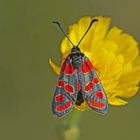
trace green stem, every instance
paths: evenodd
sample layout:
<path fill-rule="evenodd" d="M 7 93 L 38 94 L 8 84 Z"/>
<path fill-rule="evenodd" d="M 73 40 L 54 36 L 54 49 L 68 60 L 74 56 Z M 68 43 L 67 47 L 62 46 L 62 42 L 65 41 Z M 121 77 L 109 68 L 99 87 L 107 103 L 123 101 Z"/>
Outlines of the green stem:
<path fill-rule="evenodd" d="M 59 133 L 59 140 L 78 140 L 78 139 L 80 135 L 80 131 L 78 125 L 78 124 L 80 120 L 81 112 L 75 109 L 74 108 L 72 112 L 70 112 L 70 114 L 61 120 L 60 119 L 59 129 L 58 127 L 59 131 L 58 131 Z"/>

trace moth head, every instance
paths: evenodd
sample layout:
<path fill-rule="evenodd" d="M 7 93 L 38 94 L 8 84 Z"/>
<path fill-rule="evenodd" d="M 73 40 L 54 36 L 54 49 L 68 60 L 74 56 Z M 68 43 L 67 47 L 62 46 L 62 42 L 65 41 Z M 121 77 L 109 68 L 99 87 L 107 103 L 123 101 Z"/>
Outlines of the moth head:
<path fill-rule="evenodd" d="M 77 53 L 81 53 L 80 49 L 76 46 L 74 46 L 71 50 L 71 52 L 72 54 Z"/>

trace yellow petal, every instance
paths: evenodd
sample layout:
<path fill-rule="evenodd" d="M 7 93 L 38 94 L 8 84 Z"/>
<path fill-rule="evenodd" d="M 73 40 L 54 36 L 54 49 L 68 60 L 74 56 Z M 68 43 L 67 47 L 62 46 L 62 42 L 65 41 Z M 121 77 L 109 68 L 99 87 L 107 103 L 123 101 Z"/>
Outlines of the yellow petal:
<path fill-rule="evenodd" d="M 51 57 L 49 60 L 49 64 L 50 64 L 54 72 L 58 75 L 60 74 L 60 67 L 59 67 L 52 62 Z"/>
<path fill-rule="evenodd" d="M 109 51 L 110 53 L 110 51 L 114 53 L 117 51 L 118 47 L 118 46 L 114 41 L 110 40 L 104 40 L 99 43 L 101 44 L 98 44 L 98 47 L 102 47 Z"/>
<path fill-rule="evenodd" d="M 138 44 L 136 40 L 130 35 L 125 33 L 122 33 L 122 30 L 116 27 L 112 27 L 110 31 L 109 31 L 107 35 L 107 39 L 110 40 L 114 41 L 119 47 L 118 48 L 117 53 L 122 53 L 123 56 L 126 62 L 129 62 L 134 60 L 137 56 L 139 51 L 137 46 Z"/>
<path fill-rule="evenodd" d="M 85 111 L 86 106 L 86 102 L 85 101 L 80 105 L 76 105 L 75 103 L 74 107 L 79 110 L 84 111 Z"/>
<path fill-rule="evenodd" d="M 77 32 L 78 26 L 77 24 L 72 24 L 74 25 L 69 26 L 69 32 L 68 36 L 70 40 L 71 40 L 74 45 L 78 45 L 77 44 L 79 40 Z M 66 37 L 62 40 L 61 47 L 61 53 L 64 54 L 69 52 L 70 54 L 71 49 L 73 46 L 72 45 Z"/>
<path fill-rule="evenodd" d="M 85 18 L 81 18 L 78 23 L 77 30 L 77 35 L 76 33 L 78 41 L 79 41 L 84 34 L 90 24 L 91 21 L 91 17 L 83 17 Z M 90 36 L 90 34 L 89 36 L 91 29 L 92 31 L 92 27 L 86 36 L 85 37 L 83 41 L 82 39 L 82 44 L 84 41 L 85 39 L 87 42 L 87 37 Z M 94 24 L 93 23 L 93 25 L 94 25 Z M 78 42 L 77 41 L 77 43 L 78 43 Z M 81 46 L 82 46 L 82 45 L 81 44 Z"/>
<path fill-rule="evenodd" d="M 70 25 L 69 28 L 69 37 L 73 43 L 74 45 L 78 45 L 77 44 L 79 40 L 79 35 L 78 28 L 78 24 L 76 23 L 77 24 Z"/>
<path fill-rule="evenodd" d="M 97 22 L 95 27 L 93 31 L 92 32 L 90 42 L 91 46 L 89 47 L 92 49 L 90 49 L 93 53 L 95 49 L 96 49 L 99 42 L 105 39 L 107 32 L 108 29 L 110 24 L 110 18 L 96 17 L 98 20 L 98 22 Z"/>
<path fill-rule="evenodd" d="M 124 51 L 124 54 L 126 50 L 131 46 L 133 47 L 134 45 L 134 48 L 137 44 L 135 40 L 134 42 L 134 39 L 129 35 L 124 33 L 122 34 L 121 34 L 113 40 L 118 44 L 119 47 L 117 51 L 119 53 L 123 53 Z"/>
<path fill-rule="evenodd" d="M 132 69 L 132 63 L 127 63 L 125 64 L 124 65 L 122 70 L 122 74 L 126 74 L 132 71 L 133 67 Z"/>
<path fill-rule="evenodd" d="M 104 39 L 105 36 L 110 24 L 110 18 L 97 17 L 98 21 L 96 25 L 96 27 L 94 31 L 93 32 L 94 36 L 93 40 L 95 41 L 99 41 Z"/>
<path fill-rule="evenodd" d="M 135 81 L 140 81 L 140 66 L 138 67 L 132 68 L 134 69 L 129 72 L 122 75 L 121 76 L 119 80 L 120 83 L 123 84 L 121 83 L 126 83 L 132 81 L 132 82 Z"/>
<path fill-rule="evenodd" d="M 137 55 L 138 57 L 139 50 L 137 46 L 137 43 L 129 44 L 132 45 L 127 47 L 129 48 L 126 48 L 126 50 L 122 52 L 122 54 L 127 64 L 128 61 L 129 62 L 134 61 L 132 60 L 136 59 Z"/>
<path fill-rule="evenodd" d="M 102 48 L 104 47 L 99 46 L 97 47 L 98 49 L 94 52 L 93 56 L 95 60 L 95 63 L 94 64 L 97 69 L 98 69 L 99 75 L 101 79 L 101 80 L 105 80 L 105 81 L 109 79 L 111 80 L 112 79 L 116 80 L 120 77 L 120 73 L 122 69 L 122 66 L 123 60 L 121 56 L 117 56 L 116 58 L 116 55 L 111 51 L 107 51 L 109 50 Z"/>
<path fill-rule="evenodd" d="M 70 43 L 66 37 L 62 40 L 61 47 L 61 52 L 63 55 L 67 53 L 70 53 L 72 47 Z"/>
<path fill-rule="evenodd" d="M 109 104 L 117 106 L 124 105 L 126 105 L 128 102 L 121 99 L 117 97 L 109 97 L 108 100 Z"/>
<path fill-rule="evenodd" d="M 122 90 L 118 89 L 120 88 L 116 89 L 116 92 L 114 92 L 114 96 L 116 96 L 128 98 L 134 96 L 137 92 L 139 87 L 129 87 L 131 88 L 125 87 L 124 88 L 122 87 L 121 86 Z"/>
<path fill-rule="evenodd" d="M 133 64 L 132 62 L 133 66 L 138 67 L 136 66 L 140 66 L 140 55 L 138 56 L 137 57 L 133 62 Z"/>
<path fill-rule="evenodd" d="M 119 37 L 122 32 L 123 31 L 115 26 L 113 26 L 109 31 L 107 34 L 106 39 L 109 40 L 116 40 L 117 37 L 118 39 L 118 35 Z"/>

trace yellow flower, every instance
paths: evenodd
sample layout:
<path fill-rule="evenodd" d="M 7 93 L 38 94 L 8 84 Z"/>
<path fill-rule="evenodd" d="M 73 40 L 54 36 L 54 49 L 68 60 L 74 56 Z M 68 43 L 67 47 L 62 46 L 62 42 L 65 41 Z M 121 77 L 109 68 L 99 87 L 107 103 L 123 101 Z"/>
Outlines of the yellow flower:
<path fill-rule="evenodd" d="M 140 57 L 138 45 L 137 41 L 130 35 L 126 33 L 125 33 L 119 28 L 115 26 L 109 29 L 110 22 L 110 18 L 98 17 L 94 17 L 99 20 L 99 21 L 95 23 L 88 33 L 82 41 L 79 47 L 81 51 L 82 52 L 90 59 L 94 66 L 97 72 L 105 90 L 107 95 L 109 104 L 114 105 L 123 105 L 127 104 L 127 101 L 123 98 L 128 98 L 133 96 L 137 93 L 138 89 L 138 85 L 140 80 Z M 79 22 L 69 26 L 69 33 L 68 35 L 74 44 L 77 44 L 89 25 L 89 24 L 93 18 L 89 17 L 84 17 L 79 20 Z M 67 56 L 70 53 L 72 46 L 67 39 L 68 38 L 64 38 L 61 44 L 62 62 Z M 49 61 L 52 68 L 58 75 L 60 71 L 60 67 L 56 66 L 52 61 L 51 58 Z M 85 102 L 82 107 L 78 109 L 84 110 L 85 106 Z"/>

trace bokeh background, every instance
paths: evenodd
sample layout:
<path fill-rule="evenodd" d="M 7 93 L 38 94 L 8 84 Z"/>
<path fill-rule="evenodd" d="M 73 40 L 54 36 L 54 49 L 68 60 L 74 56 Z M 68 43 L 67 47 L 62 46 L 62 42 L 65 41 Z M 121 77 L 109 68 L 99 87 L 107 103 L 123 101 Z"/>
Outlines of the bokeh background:
<path fill-rule="evenodd" d="M 0 140 L 57 140 L 57 126 L 60 120 L 53 117 L 51 112 L 50 105 L 57 79 L 57 75 L 54 74 L 49 65 L 48 62 L 49 57 L 53 58 L 56 63 L 60 65 L 61 61 L 61 55 L 59 50 L 61 41 L 63 37 L 62 33 L 51 23 L 54 20 L 60 20 L 63 24 L 65 29 L 67 29 L 68 25 L 77 21 L 84 16 L 108 16 L 112 18 L 112 24 L 121 28 L 126 32 L 132 34 L 136 40 L 140 42 L 140 20 L 139 16 L 140 10 L 140 0 L 59 0 L 61 1 L 53 0 L 1 0 L 0 3 Z M 109 111 L 107 115 L 101 116 L 89 110 L 83 112 L 79 125 L 81 129 L 80 140 L 102 139 L 107 140 L 136 140 L 140 139 L 140 95 L 138 94 L 129 100 L 128 106 L 118 107 L 109 106 Z"/>

